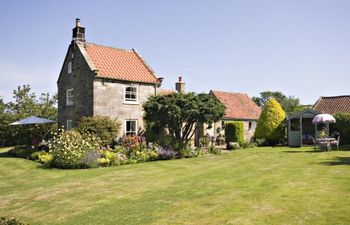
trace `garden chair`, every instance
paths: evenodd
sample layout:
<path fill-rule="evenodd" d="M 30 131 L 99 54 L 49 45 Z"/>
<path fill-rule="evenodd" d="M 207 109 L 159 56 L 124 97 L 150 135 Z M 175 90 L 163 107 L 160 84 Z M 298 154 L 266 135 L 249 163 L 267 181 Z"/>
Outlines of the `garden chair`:
<path fill-rule="evenodd" d="M 337 139 L 331 142 L 331 146 L 337 146 L 337 150 L 339 150 L 339 148 L 340 136 L 338 136 Z"/>

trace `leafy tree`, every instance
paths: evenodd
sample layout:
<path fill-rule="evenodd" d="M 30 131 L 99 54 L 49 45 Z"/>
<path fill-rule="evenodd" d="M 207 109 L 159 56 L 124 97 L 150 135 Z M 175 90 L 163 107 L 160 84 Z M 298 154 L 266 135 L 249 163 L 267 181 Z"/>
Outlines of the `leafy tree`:
<path fill-rule="evenodd" d="M 44 94 L 37 98 L 34 92 L 32 92 L 29 85 L 22 85 L 13 91 L 13 99 L 15 100 L 5 104 L 1 98 L 0 105 L 0 146 L 24 144 L 29 144 L 34 137 L 42 137 L 49 133 L 50 130 L 54 129 L 54 126 L 50 125 L 29 125 L 25 127 L 21 126 L 9 126 L 10 123 L 33 115 L 50 119 L 55 120 L 57 119 L 57 107 L 56 109 L 57 96 L 55 95 L 51 97 L 48 93 Z"/>
<path fill-rule="evenodd" d="M 214 97 L 208 94 L 200 94 L 190 93 L 186 94 L 182 93 L 174 93 L 167 95 L 161 95 L 151 96 L 145 104 L 143 105 L 145 112 L 144 118 L 147 124 L 147 126 L 151 131 L 147 132 L 159 132 L 164 133 L 165 128 L 170 136 L 174 139 L 175 143 L 172 143 L 174 150 L 180 151 L 185 149 L 192 138 L 197 128 L 196 123 L 211 123 L 217 121 L 223 117 L 225 112 L 225 106 Z"/>
<path fill-rule="evenodd" d="M 252 99 L 258 106 L 263 107 L 266 103 L 266 102 L 272 98 L 273 98 L 279 102 L 284 110 L 289 115 L 293 114 L 299 111 L 304 108 L 300 105 L 300 101 L 299 99 L 292 96 L 288 97 L 281 92 L 277 91 L 274 92 L 270 91 L 265 91 L 260 93 L 260 97 L 253 97 Z"/>
<path fill-rule="evenodd" d="M 269 144 L 274 145 L 279 139 L 283 138 L 285 134 L 285 130 L 283 124 L 285 120 L 286 116 L 284 111 L 279 103 L 273 98 L 272 98 L 266 102 L 263 110 L 260 115 L 255 132 L 255 138 L 261 139 L 265 139 Z"/>
<path fill-rule="evenodd" d="M 337 122 L 334 125 L 336 130 L 340 133 L 340 144 L 350 144 L 350 113 L 338 113 L 334 116 Z"/>
<path fill-rule="evenodd" d="M 120 125 L 117 121 L 110 118 L 106 116 L 95 116 L 93 117 L 82 117 L 79 122 L 77 127 L 76 128 L 77 131 L 82 134 L 92 134 L 99 138 L 101 140 L 101 144 L 103 145 L 107 145 L 112 144 L 112 142 L 116 139 L 120 129 Z"/>

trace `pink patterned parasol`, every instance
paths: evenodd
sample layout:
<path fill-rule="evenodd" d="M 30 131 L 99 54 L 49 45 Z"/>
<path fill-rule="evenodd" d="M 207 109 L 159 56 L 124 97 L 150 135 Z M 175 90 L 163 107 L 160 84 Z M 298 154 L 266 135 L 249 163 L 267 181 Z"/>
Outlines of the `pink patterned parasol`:
<path fill-rule="evenodd" d="M 320 115 L 316 115 L 312 121 L 313 124 L 326 123 L 335 123 L 336 121 L 336 120 L 332 115 L 328 114 L 318 114 Z"/>

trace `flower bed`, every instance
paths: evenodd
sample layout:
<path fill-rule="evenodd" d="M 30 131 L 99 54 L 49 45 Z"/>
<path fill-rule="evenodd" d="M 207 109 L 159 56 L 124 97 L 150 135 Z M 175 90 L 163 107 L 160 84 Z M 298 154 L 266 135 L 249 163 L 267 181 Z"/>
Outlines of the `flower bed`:
<path fill-rule="evenodd" d="M 155 146 L 151 145 L 147 146 L 144 137 L 136 136 L 127 136 L 123 137 L 119 145 L 112 148 L 110 147 L 101 147 L 101 142 L 96 136 L 88 134 L 82 134 L 76 131 L 72 130 L 71 131 L 55 133 L 53 139 L 49 142 L 48 142 L 46 147 L 36 147 L 16 148 L 9 151 L 15 156 L 33 160 L 41 163 L 45 167 L 52 167 L 66 169 L 75 169 L 117 166 L 127 164 L 139 163 L 158 160 L 166 160 L 178 158 L 181 156 L 189 158 L 207 154 L 219 154 L 221 150 L 216 148 L 204 149 L 197 148 L 195 149 L 187 149 L 183 152 L 179 153 L 168 147 Z"/>

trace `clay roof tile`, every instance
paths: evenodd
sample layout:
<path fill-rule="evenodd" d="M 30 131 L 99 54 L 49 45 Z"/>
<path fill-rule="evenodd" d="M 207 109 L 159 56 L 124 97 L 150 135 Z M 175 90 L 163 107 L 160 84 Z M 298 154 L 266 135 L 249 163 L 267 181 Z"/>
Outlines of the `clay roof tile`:
<path fill-rule="evenodd" d="M 212 94 L 221 102 L 226 106 L 226 110 L 225 114 L 224 119 L 241 119 L 254 120 L 258 120 L 261 112 L 261 109 L 251 100 L 247 94 L 239 93 L 235 93 L 219 91 L 211 91 Z"/>
<path fill-rule="evenodd" d="M 158 81 L 156 76 L 153 71 L 135 50 L 128 50 L 109 47 L 94 44 L 90 43 L 85 43 L 84 46 L 86 52 L 89 58 L 95 66 L 97 70 L 97 77 L 105 78 L 138 82 L 147 83 L 157 83 Z"/>

